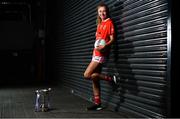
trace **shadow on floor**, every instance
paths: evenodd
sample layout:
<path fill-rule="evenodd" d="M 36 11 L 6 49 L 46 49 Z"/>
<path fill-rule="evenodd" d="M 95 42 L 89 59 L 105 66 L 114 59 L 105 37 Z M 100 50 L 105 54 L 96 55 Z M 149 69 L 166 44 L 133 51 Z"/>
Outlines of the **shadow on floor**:
<path fill-rule="evenodd" d="M 27 85 L 21 86 L 16 85 L 11 87 L 9 86 L 5 86 L 0 88 L 0 117 L 3 118 L 55 118 L 126 118 L 128 117 L 120 113 L 114 112 L 108 109 L 106 109 L 99 111 L 86 111 L 86 107 L 91 104 L 91 103 L 79 97 L 72 94 L 69 88 L 63 86 L 47 85 L 33 85 L 35 86 L 30 85 L 26 86 Z M 50 98 L 51 108 L 52 109 L 47 112 L 35 112 L 34 108 L 35 102 L 35 90 L 43 88 L 48 88 L 46 87 L 51 87 L 52 89 L 51 97 Z"/>

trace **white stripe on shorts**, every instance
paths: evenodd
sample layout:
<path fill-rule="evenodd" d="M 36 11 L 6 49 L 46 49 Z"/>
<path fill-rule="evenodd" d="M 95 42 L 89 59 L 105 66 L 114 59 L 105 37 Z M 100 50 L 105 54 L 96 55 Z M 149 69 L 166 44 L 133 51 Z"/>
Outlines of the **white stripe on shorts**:
<path fill-rule="evenodd" d="M 92 61 L 94 61 L 100 63 L 104 63 L 105 61 L 105 57 L 101 56 L 94 56 L 92 57 Z"/>

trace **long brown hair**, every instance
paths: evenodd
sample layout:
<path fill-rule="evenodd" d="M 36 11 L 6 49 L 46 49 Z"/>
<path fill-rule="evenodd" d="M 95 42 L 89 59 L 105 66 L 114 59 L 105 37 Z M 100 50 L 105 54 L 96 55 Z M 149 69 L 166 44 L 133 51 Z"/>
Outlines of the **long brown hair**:
<path fill-rule="evenodd" d="M 98 9 L 101 7 L 105 7 L 107 16 L 108 19 L 110 17 L 109 13 L 109 9 L 107 5 L 103 2 L 102 2 L 98 4 L 97 9 L 97 25 L 101 23 L 102 21 L 98 14 Z"/>

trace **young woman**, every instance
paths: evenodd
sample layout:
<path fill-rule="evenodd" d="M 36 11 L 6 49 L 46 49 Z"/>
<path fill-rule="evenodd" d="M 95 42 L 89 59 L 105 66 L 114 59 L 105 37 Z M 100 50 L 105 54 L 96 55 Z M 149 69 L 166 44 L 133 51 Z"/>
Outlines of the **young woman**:
<path fill-rule="evenodd" d="M 94 46 L 92 60 L 84 73 L 84 78 L 87 79 L 91 79 L 93 84 L 93 98 L 94 104 L 86 109 L 89 110 L 100 110 L 102 109 L 101 105 L 100 88 L 100 82 L 98 81 L 103 80 L 109 81 L 115 83 L 116 83 L 116 76 L 109 76 L 101 74 L 102 64 L 104 63 L 107 56 L 110 52 L 110 48 L 112 44 L 114 41 L 114 35 L 115 35 L 113 22 L 112 21 L 109 16 L 109 9 L 106 4 L 102 3 L 100 3 L 97 7 L 97 23 L 96 38 Z"/>

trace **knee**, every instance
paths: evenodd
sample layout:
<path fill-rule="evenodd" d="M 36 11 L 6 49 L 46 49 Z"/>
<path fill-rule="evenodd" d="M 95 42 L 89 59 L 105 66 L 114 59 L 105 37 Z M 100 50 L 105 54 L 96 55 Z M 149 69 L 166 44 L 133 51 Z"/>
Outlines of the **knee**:
<path fill-rule="evenodd" d="M 90 79 L 91 77 L 91 75 L 90 74 L 85 72 L 84 75 L 85 80 L 86 79 Z"/>
<path fill-rule="evenodd" d="M 92 79 L 94 80 L 98 78 L 99 74 L 97 73 L 93 73 L 91 76 Z"/>

